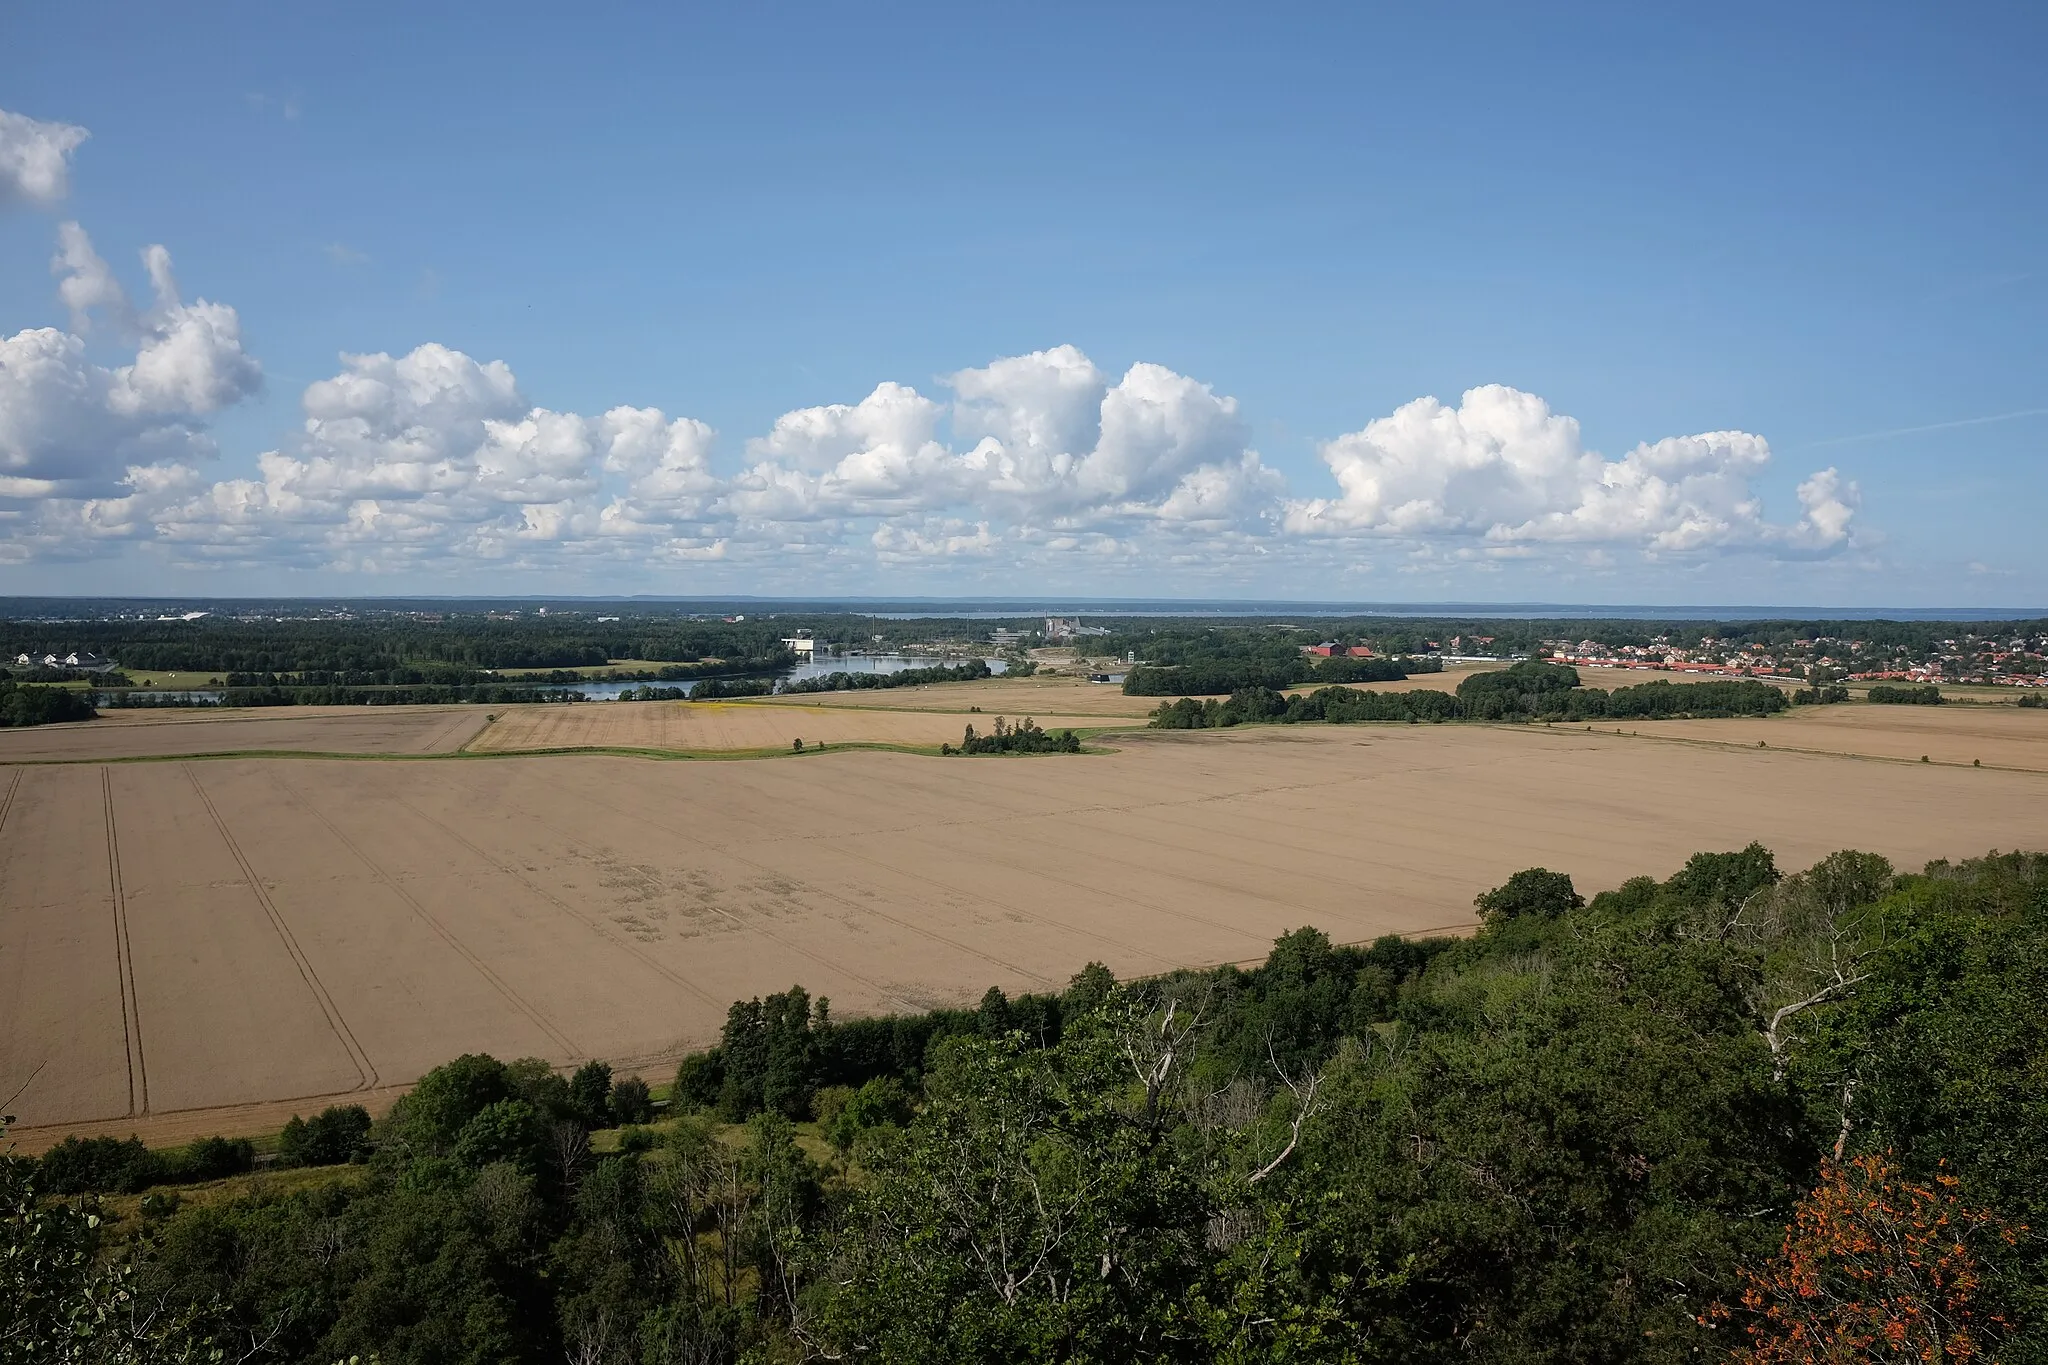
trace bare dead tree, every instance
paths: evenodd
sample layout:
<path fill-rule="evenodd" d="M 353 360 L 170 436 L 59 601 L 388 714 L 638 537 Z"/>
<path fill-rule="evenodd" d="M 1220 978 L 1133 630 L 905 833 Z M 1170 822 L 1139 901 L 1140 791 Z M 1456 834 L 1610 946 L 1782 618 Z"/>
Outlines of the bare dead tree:
<path fill-rule="evenodd" d="M 1820 1005 L 1845 998 L 1871 974 L 1865 963 L 1873 948 L 1858 946 L 1854 939 L 1854 926 L 1831 923 L 1822 943 L 1824 957 L 1810 957 L 1806 969 L 1806 986 L 1811 986 L 1817 977 L 1819 986 L 1768 1011 L 1762 1032 L 1773 1059 L 1773 1080 L 1783 1080 L 1790 1063 L 1789 1046 L 1794 1036 L 1788 1027 L 1800 1015 Z"/>
<path fill-rule="evenodd" d="M 1890 864 L 1872 854 L 1836 853 L 1780 886 L 1755 921 L 1755 939 L 1781 959 L 1782 965 L 1755 988 L 1753 998 L 1761 1020 L 1761 1034 L 1772 1056 L 1774 1080 L 1783 1080 L 1790 1067 L 1790 1053 L 1800 1018 L 1818 1007 L 1848 999 L 1871 974 L 1873 957 L 1887 945 L 1887 921 L 1876 903 L 1890 879 Z"/>
<path fill-rule="evenodd" d="M 1833 1148 L 1833 1159 L 1838 1162 L 1842 1160 L 1852 1128 L 1852 1103 L 1860 1078 L 1853 1073 L 1845 1079 L 1840 1098 L 1841 1121 L 1837 1139 Z"/>
<path fill-rule="evenodd" d="M 1148 1127 L 1157 1128 L 1160 1100 L 1184 1063 L 1195 1036 L 1205 1023 L 1206 988 L 1197 999 L 1185 1000 L 1174 994 L 1167 998 L 1163 1011 L 1140 1013 L 1141 1007 L 1133 1008 L 1120 1032 L 1119 1049 L 1144 1092 L 1143 1118 Z"/>
<path fill-rule="evenodd" d="M 1247 1184 L 1255 1185 L 1268 1177 L 1292 1155 L 1298 1146 L 1303 1126 L 1319 1111 L 1318 1096 L 1324 1073 L 1315 1070 L 1305 1071 L 1300 1078 L 1294 1077 L 1277 1061 L 1270 1032 L 1267 1038 L 1268 1062 L 1295 1099 L 1295 1112 L 1292 1118 L 1289 1138 L 1282 1150 L 1269 1162 L 1248 1178 Z"/>
<path fill-rule="evenodd" d="M 572 1191 L 576 1188 L 590 1152 L 589 1134 L 581 1123 L 568 1120 L 559 1120 L 551 1126 L 549 1151 L 565 1188 Z"/>
<path fill-rule="evenodd" d="M 1767 913 L 1775 899 L 1777 883 L 1767 883 L 1747 895 L 1720 924 L 1716 937 L 1717 941 L 1723 943 L 1752 939 L 1766 931 L 1769 922 Z M 1728 908 L 1724 900 L 1721 904 L 1724 911 Z"/>
<path fill-rule="evenodd" d="M 566 1365 L 610 1365 L 628 1358 L 630 1331 L 618 1322 L 611 1306 L 605 1303 L 594 1313 L 578 1314 L 564 1326 L 564 1357 Z"/>

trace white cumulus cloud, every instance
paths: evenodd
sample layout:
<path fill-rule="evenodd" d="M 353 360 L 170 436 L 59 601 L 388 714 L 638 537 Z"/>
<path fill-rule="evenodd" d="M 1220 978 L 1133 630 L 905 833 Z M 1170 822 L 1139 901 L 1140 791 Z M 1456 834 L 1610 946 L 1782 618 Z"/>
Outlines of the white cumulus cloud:
<path fill-rule="evenodd" d="M 253 392 L 261 383 L 260 366 L 243 350 L 236 310 L 204 300 L 182 303 L 163 247 L 152 247 L 143 255 L 157 292 L 154 307 L 138 315 L 82 230 L 66 223 L 58 259 L 65 267 L 59 291 L 73 307 L 102 308 L 116 318 L 136 348 L 131 362 L 107 367 L 92 359 L 80 334 L 36 327 L 0 339 L 0 497 L 16 499 L 111 494 L 130 467 L 206 458 L 215 453 L 204 419 Z M 61 286 L 83 281 L 68 293 Z"/>
<path fill-rule="evenodd" d="M 1817 474 L 1799 489 L 1803 515 L 1790 525 L 1768 522 L 1756 482 L 1772 458 L 1765 438 L 1741 431 L 1719 431 L 1643 443 L 1613 461 L 1585 447 L 1577 419 L 1553 412 L 1542 398 L 1504 385 L 1469 389 L 1455 407 L 1424 397 L 1323 446 L 1321 454 L 1340 488 L 1338 497 L 1297 501 L 1287 509 L 1287 529 L 1305 535 L 1372 535 L 1402 538 L 1476 538 L 1499 545 L 1579 544 L 1632 546 L 1650 553 L 1748 549 L 1821 554 L 1848 544 L 1856 490 L 1831 470 Z"/>
<path fill-rule="evenodd" d="M 0 108 L 0 207 L 19 202 L 41 205 L 54 204 L 68 194 L 69 156 L 90 136 L 85 128 L 59 122 L 42 121 Z"/>
<path fill-rule="evenodd" d="M 1827 555 L 1850 541 L 1856 488 L 1829 469 L 1799 486 L 1800 518 L 1786 525 L 1766 521 L 1755 483 L 1771 457 L 1761 437 L 1721 431 L 1642 444 L 1613 461 L 1584 448 L 1578 424 L 1533 395 L 1494 385 L 1469 391 L 1457 407 L 1422 398 L 1322 448 L 1336 496 L 1299 501 L 1253 447 L 1237 401 L 1194 378 L 1146 361 L 1111 375 L 1072 345 L 1003 358 L 946 376 L 933 394 L 885 381 L 860 399 L 787 411 L 720 470 L 717 433 L 698 419 L 622 403 L 594 416 L 535 405 L 508 365 L 429 342 L 403 354 L 343 354 L 337 372 L 304 388 L 300 427 L 239 477 L 204 478 L 197 467 L 213 451 L 205 419 L 255 390 L 262 378 L 230 306 L 183 299 L 163 248 L 143 252 L 154 301 L 138 309 L 80 227 L 63 224 L 53 267 L 73 330 L 30 329 L 0 342 L 0 558 L 82 555 L 141 540 L 185 564 L 318 567 L 362 574 L 465 572 L 487 565 L 554 572 L 580 565 L 712 565 L 858 578 L 877 569 L 938 575 L 1152 574 L 1221 588 L 1246 574 L 1366 572 L 1359 539 L 1398 541 L 1410 563 L 1499 569 L 1562 553 L 1607 563 L 1613 554 L 1757 549 L 1787 557 Z M 99 364 L 88 354 L 87 332 L 133 346 L 127 363 Z"/>

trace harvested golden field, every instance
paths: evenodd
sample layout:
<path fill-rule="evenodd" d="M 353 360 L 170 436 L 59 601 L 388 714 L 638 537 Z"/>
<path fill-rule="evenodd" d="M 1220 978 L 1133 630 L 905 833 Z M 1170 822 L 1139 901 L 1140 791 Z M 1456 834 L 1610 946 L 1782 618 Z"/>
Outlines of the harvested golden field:
<path fill-rule="evenodd" d="M 1125 696 L 1118 685 L 1092 683 L 1074 676 L 1042 675 L 1028 678 L 933 684 L 913 687 L 779 696 L 748 704 L 836 709 L 845 708 L 884 710 L 964 712 L 973 705 L 990 714 L 1043 717 L 1049 714 L 1072 717 L 1146 718 L 1158 706 L 1175 698 L 1159 696 Z M 1479 667 L 1454 666 L 1439 674 L 1420 674 L 1399 682 L 1354 685 L 1371 691 L 1403 691 L 1419 689 L 1454 691 L 1459 682 Z M 1290 691 L 1313 691 L 1314 683 Z"/>
<path fill-rule="evenodd" d="M 985 715 L 895 711 L 767 706 L 746 702 L 616 702 L 572 705 L 544 704 L 497 709 L 498 718 L 467 747 L 476 754 L 571 748 L 619 748 L 695 752 L 789 750 L 798 738 L 808 746 L 862 743 L 935 747 L 943 743 L 959 743 L 968 722 L 985 734 L 1001 711 L 989 706 Z M 1097 715 L 1035 715 L 1045 730 L 1112 723 Z M 1032 713 L 1020 711 L 1008 717 L 1013 720 Z"/>
<path fill-rule="evenodd" d="M 832 709 L 965 712 L 973 705 L 990 714 L 1042 717 L 1047 714 L 1120 718 L 1144 718 L 1163 699 L 1124 696 L 1118 685 L 1088 683 L 1085 679 L 1055 676 L 931 684 L 913 687 L 789 695 L 761 699 L 757 704 Z"/>
<path fill-rule="evenodd" d="M 0 731 L 0 762 L 95 760 L 257 751 L 327 752 L 372 755 L 454 752 L 486 724 L 487 712 L 478 706 L 353 706 L 229 709 L 104 710 L 98 720 Z"/>
<path fill-rule="evenodd" d="M 200 1131 L 274 1130 L 283 1115 L 351 1095 L 378 1103 L 432 1065 L 470 1049 L 570 1063 L 591 1055 L 660 1075 L 681 1050 L 714 1039 L 729 1001 L 801 982 L 846 1015 L 971 1001 L 991 984 L 1012 992 L 1055 987 L 1093 958 L 1126 975 L 1263 955 L 1274 936 L 1306 922 L 1344 941 L 1466 927 L 1473 894 L 1532 864 L 1567 870 L 1588 893 L 1641 873 L 1669 874 L 1690 852 L 1765 841 L 1789 868 L 1852 845 L 1904 864 L 2042 844 L 2048 774 L 1838 757 L 1531 727 L 1309 726 L 1128 734 L 1105 756 L 960 759 L 853 750 L 769 763 L 665 763 L 597 755 L 383 763 L 284 758 L 0 768 L 0 1085 L 31 1149 L 79 1127 L 184 1139 Z M 594 705 L 549 714 L 627 714 Z"/>
<path fill-rule="evenodd" d="M 1849 704 L 1798 708 L 1769 718 L 1712 720 L 1619 722 L 1622 727 L 1642 734 L 1750 746 L 1761 742 L 1772 748 L 1916 761 L 1924 755 L 1933 763 L 1995 766 L 2048 772 L 2048 709 L 2021 708 L 2010 705 L 1947 705 L 1939 707 Z"/>

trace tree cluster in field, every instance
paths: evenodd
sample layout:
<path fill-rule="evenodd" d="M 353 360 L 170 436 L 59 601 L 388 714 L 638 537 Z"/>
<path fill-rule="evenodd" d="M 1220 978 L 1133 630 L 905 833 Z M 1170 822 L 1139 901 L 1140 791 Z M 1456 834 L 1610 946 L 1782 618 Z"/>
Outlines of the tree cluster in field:
<path fill-rule="evenodd" d="M 0 729 L 92 719 L 98 715 L 91 696 L 72 689 L 15 683 L 9 680 L 0 680 Z"/>
<path fill-rule="evenodd" d="M 649 1100 L 589 1066 L 566 1082 L 544 1064 L 468 1056 L 432 1071 L 375 1126 L 337 1122 L 321 1157 L 360 1161 L 352 1180 L 147 1210 L 124 1258 L 105 1261 L 89 1203 L 53 1201 L 47 1164 L 0 1157 L 0 1339 L 19 1360 L 334 1360 L 375 1353 L 383 1362 L 1096 1361 L 1396 1361 L 1530 1365 L 1744 1361 L 2042 1360 L 2048 1351 L 2048 1122 L 2039 1067 L 2048 1050 L 2048 857 L 2007 853 L 1901 876 L 1875 854 L 1840 852 L 1791 877 L 1754 844 L 1585 899 L 1566 874 L 1532 867 L 1477 898 L 1483 927 L 1473 939 L 1338 945 L 1311 928 L 1283 935 L 1264 962 L 1123 983 L 1092 965 L 1063 989 L 884 1019 L 841 1020 L 799 988 L 733 1006 L 718 1048 L 682 1063 L 666 1123 L 595 1151 L 591 1128 L 648 1119 Z M 816 1123 L 831 1155 L 821 1163 L 799 1145 L 797 1122 Z"/>
<path fill-rule="evenodd" d="M 2048 694 L 2037 693 L 2021 695 L 2016 704 L 2024 708 L 2048 708 Z"/>
<path fill-rule="evenodd" d="M 209 1137 L 180 1148 L 152 1150 L 139 1140 L 101 1136 L 83 1139 L 71 1136 L 48 1151 L 35 1163 L 40 1186 L 46 1193 L 64 1195 L 140 1192 L 156 1186 L 210 1181 L 249 1171 L 254 1166 L 255 1149 L 249 1140 Z"/>
<path fill-rule="evenodd" d="M 732 678 L 728 679 L 710 679 L 696 684 L 689 693 L 689 700 L 705 701 L 765 696 L 773 694 L 777 685 L 773 678 Z"/>
<path fill-rule="evenodd" d="M 1250 722 L 1317 723 L 1488 721 L 1570 721 L 1771 715 L 1787 707 L 1783 690 L 1754 680 L 1720 680 L 1682 684 L 1663 680 L 1607 691 L 1582 687 L 1575 668 L 1528 661 L 1502 670 L 1474 674 L 1461 681 L 1455 694 L 1420 689 L 1403 692 L 1367 692 L 1347 687 L 1325 687 L 1304 695 L 1287 695 L 1269 688 L 1243 688 L 1224 700 L 1185 697 L 1155 709 L 1151 726 L 1164 729 L 1222 728 Z"/>
<path fill-rule="evenodd" d="M 988 734 L 978 734 L 972 722 L 966 725 L 961 743 L 957 746 L 941 744 L 941 755 L 1080 753 L 1081 749 L 1080 737 L 1071 729 L 1049 732 L 1042 729 L 1033 718 L 1026 718 L 1010 726 L 1004 717 L 997 716 Z"/>
<path fill-rule="evenodd" d="M 1122 689 L 1127 696 L 1166 696 L 1223 694 L 1251 688 L 1279 690 L 1310 682 L 1329 684 L 1399 681 L 1415 673 L 1441 672 L 1442 659 L 1351 655 L 1320 657 L 1304 654 L 1293 633 L 1276 637 L 1272 632 L 1210 630 L 1199 632 L 1162 632 L 1145 639 L 1145 662 L 1129 668 Z"/>
<path fill-rule="evenodd" d="M 937 683 L 979 681 L 995 676 L 986 661 L 977 659 L 959 664 L 906 669 L 893 672 L 841 671 L 784 683 L 780 690 L 785 693 L 809 693 L 896 688 Z"/>
<path fill-rule="evenodd" d="M 1850 702 L 1850 690 L 1844 685 L 1820 685 L 1794 690 L 1791 694 L 1791 703 L 1795 706 L 1836 704 Z"/>
<path fill-rule="evenodd" d="M 1909 705 L 1940 705 L 1943 701 L 1943 696 L 1938 686 L 1930 685 L 1904 686 L 1884 684 L 1878 684 L 1868 688 L 1867 701 L 1876 704 Z"/>

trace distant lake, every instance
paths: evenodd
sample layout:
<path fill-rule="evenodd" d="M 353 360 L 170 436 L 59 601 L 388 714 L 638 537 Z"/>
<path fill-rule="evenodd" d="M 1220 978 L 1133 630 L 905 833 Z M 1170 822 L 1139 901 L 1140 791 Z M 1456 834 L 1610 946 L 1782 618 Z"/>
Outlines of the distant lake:
<path fill-rule="evenodd" d="M 798 681 L 841 673 L 891 674 L 909 669 L 956 665 L 975 661 L 970 658 L 891 654 L 849 654 L 837 656 L 821 656 L 774 675 L 781 681 Z M 599 681 L 565 685 L 565 689 L 592 700 L 614 700 L 622 693 L 641 686 L 682 689 L 686 694 L 695 688 L 695 680 L 678 682 L 619 682 Z M 1000 658 L 982 658 L 992 672 L 1000 674 L 1006 671 L 1007 664 Z"/>

